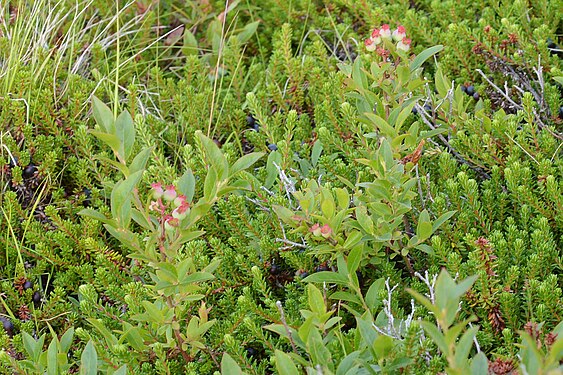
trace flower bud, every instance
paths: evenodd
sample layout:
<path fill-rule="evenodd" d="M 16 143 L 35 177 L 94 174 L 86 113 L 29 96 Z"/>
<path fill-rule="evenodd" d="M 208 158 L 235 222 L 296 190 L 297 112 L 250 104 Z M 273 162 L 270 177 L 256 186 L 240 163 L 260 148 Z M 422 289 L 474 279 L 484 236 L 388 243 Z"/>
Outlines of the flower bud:
<path fill-rule="evenodd" d="M 180 205 L 180 206 L 173 210 L 172 215 L 172 217 L 179 220 L 183 220 L 187 215 L 189 208 L 189 204 L 186 202 L 185 202 Z"/>
<path fill-rule="evenodd" d="M 321 234 L 325 239 L 330 237 L 332 233 L 332 230 L 328 224 L 324 224 L 320 229 Z"/>
<path fill-rule="evenodd" d="M 167 215 L 165 218 L 165 222 L 164 224 L 165 230 L 170 231 L 175 229 L 179 225 L 179 221 L 178 219 L 171 216 L 172 215 Z"/>
<path fill-rule="evenodd" d="M 405 26 L 399 25 L 396 30 L 395 29 L 392 35 L 393 41 L 397 42 L 403 40 L 406 36 L 406 31 L 404 27 Z"/>
<path fill-rule="evenodd" d="M 315 236 L 320 236 L 321 234 L 321 228 L 319 224 L 317 223 L 316 223 L 308 230 Z"/>
<path fill-rule="evenodd" d="M 153 189 L 153 197 L 154 199 L 158 199 L 162 197 L 164 192 L 162 185 L 160 182 L 155 183 L 151 184 L 151 188 Z"/>
<path fill-rule="evenodd" d="M 187 203 L 187 197 L 184 195 L 180 195 L 174 199 L 174 205 L 177 207 L 181 206 L 182 204 Z"/>
<path fill-rule="evenodd" d="M 369 38 L 364 41 L 366 49 L 371 52 L 375 50 L 376 48 L 376 44 L 372 41 L 373 40 Z"/>
<path fill-rule="evenodd" d="M 381 42 L 380 30 L 379 29 L 375 29 L 372 31 L 371 38 L 371 39 L 375 45 L 380 44 Z"/>
<path fill-rule="evenodd" d="M 177 196 L 176 190 L 174 185 L 168 185 L 162 196 L 164 200 L 169 201 L 173 201 Z"/>
<path fill-rule="evenodd" d="M 411 39 L 405 38 L 402 39 L 402 40 L 397 43 L 397 49 L 405 52 L 409 51 L 411 43 Z"/>
<path fill-rule="evenodd" d="M 391 33 L 390 26 L 387 24 L 383 24 L 380 29 L 379 32 L 382 39 L 391 39 Z"/>

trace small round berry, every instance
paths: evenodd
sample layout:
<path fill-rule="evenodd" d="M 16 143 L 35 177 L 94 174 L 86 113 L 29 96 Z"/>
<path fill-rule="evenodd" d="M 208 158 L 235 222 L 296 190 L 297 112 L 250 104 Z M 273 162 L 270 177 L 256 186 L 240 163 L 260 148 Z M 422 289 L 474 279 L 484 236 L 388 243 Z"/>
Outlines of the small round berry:
<path fill-rule="evenodd" d="M 563 106 L 559 108 L 559 112 L 558 115 L 560 119 L 563 119 Z"/>
<path fill-rule="evenodd" d="M 14 326 L 12 322 L 6 317 L 0 317 L 0 321 L 2 322 L 3 327 L 6 332 L 10 337 L 13 336 L 14 332 Z"/>
<path fill-rule="evenodd" d="M 23 285 L 23 289 L 25 290 L 29 290 L 28 289 L 32 288 L 33 284 L 32 285 L 31 281 L 27 280 Z"/>
<path fill-rule="evenodd" d="M 463 85 L 461 85 L 461 91 L 465 93 L 466 93 L 467 89 L 467 86 Z"/>
<path fill-rule="evenodd" d="M 548 38 L 547 41 L 547 47 L 551 49 L 553 49 L 557 48 L 557 44 L 550 38 Z"/>
<path fill-rule="evenodd" d="M 480 96 L 478 92 L 475 92 L 473 95 L 473 99 L 477 101 L 478 99 L 479 101 Z"/>
<path fill-rule="evenodd" d="M 33 294 L 32 299 L 33 302 L 36 306 L 40 304 L 41 302 L 41 295 L 39 291 L 35 291 Z"/>
<path fill-rule="evenodd" d="M 251 358 L 256 356 L 257 354 L 257 350 L 251 347 L 246 347 L 245 349 L 247 358 Z"/>
<path fill-rule="evenodd" d="M 30 163 L 29 165 L 24 168 L 22 175 L 25 179 L 28 179 L 32 178 L 35 174 L 37 170 L 37 168 L 34 164 Z"/>
<path fill-rule="evenodd" d="M 275 275 L 279 274 L 281 271 L 281 267 L 275 264 L 271 264 L 269 272 L 271 273 L 269 274 Z"/>
<path fill-rule="evenodd" d="M 247 126 L 251 128 L 254 128 L 256 122 L 255 121 L 254 117 L 251 115 L 247 115 L 246 119 L 247 123 Z"/>
<path fill-rule="evenodd" d="M 473 96 L 474 92 L 475 94 L 475 89 L 473 85 L 469 85 L 471 86 L 467 86 L 466 90 L 466 94 L 470 96 Z"/>
<path fill-rule="evenodd" d="M 267 146 L 269 150 L 274 151 L 276 151 L 278 149 L 277 145 L 272 143 L 273 144 L 270 144 Z"/>

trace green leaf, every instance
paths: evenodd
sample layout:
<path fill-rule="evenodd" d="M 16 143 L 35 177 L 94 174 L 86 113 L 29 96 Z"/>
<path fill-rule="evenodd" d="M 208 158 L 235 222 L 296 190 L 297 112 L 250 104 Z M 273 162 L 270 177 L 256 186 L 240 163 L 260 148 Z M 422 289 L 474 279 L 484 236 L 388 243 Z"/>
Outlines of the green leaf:
<path fill-rule="evenodd" d="M 312 148 L 311 161 L 313 167 L 316 167 L 319 158 L 323 150 L 323 145 L 319 138 L 317 139 L 314 144 Z"/>
<path fill-rule="evenodd" d="M 285 353 L 281 351 L 276 349 L 275 352 L 275 357 L 276 361 L 275 362 L 277 371 L 281 375 L 299 375 L 298 369 L 293 362 L 291 357 Z"/>
<path fill-rule="evenodd" d="M 123 365 L 114 372 L 113 375 L 126 375 L 127 373 L 127 365 Z"/>
<path fill-rule="evenodd" d="M 325 271 L 321 271 L 323 272 L 318 272 L 308 276 L 302 281 L 306 282 L 329 283 L 344 285 L 348 285 L 348 279 L 344 276 L 340 274 L 333 272 Z"/>
<path fill-rule="evenodd" d="M 40 337 L 37 341 L 30 335 L 24 331 L 22 333 L 23 344 L 25 349 L 30 357 L 34 362 L 38 362 L 41 355 L 44 342 L 45 338 L 45 334 Z"/>
<path fill-rule="evenodd" d="M 355 273 L 359 266 L 362 259 L 363 251 L 363 247 L 364 246 L 360 245 L 359 246 L 355 246 L 350 252 L 347 259 L 347 263 L 348 273 L 351 274 Z"/>
<path fill-rule="evenodd" d="M 436 232 L 437 229 L 439 229 L 439 227 L 453 216 L 457 211 L 448 211 L 440 216 L 440 217 L 433 222 L 432 227 L 432 233 Z"/>
<path fill-rule="evenodd" d="M 307 284 L 307 292 L 309 308 L 315 313 L 322 314 L 326 313 L 326 308 L 324 299 L 323 295 L 319 289 L 312 284 Z"/>
<path fill-rule="evenodd" d="M 60 345 L 61 351 L 65 353 L 69 351 L 72 344 L 73 339 L 74 335 L 74 328 L 70 327 L 63 335 L 60 339 Z"/>
<path fill-rule="evenodd" d="M 370 125 L 375 129 L 384 135 L 393 138 L 397 137 L 397 133 L 393 126 L 390 125 L 386 120 L 379 116 L 373 113 L 366 112 L 364 115 L 368 121 L 362 121 Z"/>
<path fill-rule="evenodd" d="M 471 375 L 487 375 L 489 374 L 488 369 L 488 360 L 486 356 L 483 352 L 479 352 L 473 359 L 470 366 L 470 371 Z"/>
<path fill-rule="evenodd" d="M 183 41 L 182 52 L 184 56 L 188 56 L 193 55 L 197 56 L 198 54 L 198 44 L 197 40 L 192 32 L 186 27 L 184 29 Z"/>
<path fill-rule="evenodd" d="M 412 72 L 421 67 L 424 62 L 434 55 L 443 50 L 444 46 L 442 45 L 438 45 L 428 48 L 417 55 L 410 65 L 410 71 Z"/>
<path fill-rule="evenodd" d="M 282 206 L 277 205 L 273 205 L 272 208 L 278 217 L 284 222 L 288 224 L 294 224 L 294 219 L 295 213 L 287 208 Z"/>
<path fill-rule="evenodd" d="M 431 323 L 425 321 L 421 321 L 420 324 L 427 333 L 438 347 L 444 354 L 449 352 L 447 343 L 444 336 L 440 331 L 437 326 Z"/>
<path fill-rule="evenodd" d="M 209 168 L 204 183 L 204 189 L 203 191 L 205 200 L 209 201 L 213 201 L 217 193 L 217 189 L 218 177 L 215 168 Z"/>
<path fill-rule="evenodd" d="M 49 345 L 47 352 L 47 375 L 58 375 L 59 373 L 58 364 L 58 360 L 57 356 L 58 352 L 57 343 L 57 339 L 53 338 Z"/>
<path fill-rule="evenodd" d="M 240 367 L 229 354 L 225 353 L 224 354 L 221 361 L 221 374 L 224 375 L 242 375 L 243 373 L 241 368 Z"/>
<path fill-rule="evenodd" d="M 240 44 L 244 44 L 245 43 L 255 34 L 258 27 L 260 23 L 260 21 L 256 21 L 246 25 L 243 29 L 237 36 L 237 38 Z"/>
<path fill-rule="evenodd" d="M 106 216 L 99 212 L 95 210 L 91 209 L 83 209 L 77 214 L 79 215 L 91 218 L 112 226 L 117 226 L 117 223 L 114 221 L 116 220 L 108 219 Z"/>
<path fill-rule="evenodd" d="M 135 133 L 136 135 L 133 119 L 128 111 L 123 111 L 117 118 L 115 122 L 116 133 L 121 142 L 120 152 L 122 156 L 123 160 L 127 160 L 131 154 L 135 140 Z"/>
<path fill-rule="evenodd" d="M 365 301 L 368 306 L 372 311 L 377 309 L 381 304 L 381 299 L 379 296 L 380 291 L 384 288 L 384 278 L 379 278 L 372 283 L 367 292 L 365 297 Z"/>
<path fill-rule="evenodd" d="M 244 170 L 248 168 L 258 161 L 261 157 L 266 154 L 262 152 L 254 152 L 243 156 L 236 161 L 232 166 L 230 172 L 230 176 L 236 175 L 239 171 Z"/>
<path fill-rule="evenodd" d="M 471 327 L 463 334 L 456 346 L 455 356 L 455 360 L 458 367 L 462 368 L 466 366 L 470 350 L 473 344 L 473 340 L 478 330 L 478 327 Z"/>
<path fill-rule="evenodd" d="M 93 342 L 89 340 L 81 356 L 80 375 L 97 375 L 98 371 L 97 362 L 97 354 Z"/>
<path fill-rule="evenodd" d="M 112 216 L 117 219 L 119 228 L 127 228 L 130 222 L 131 216 L 130 212 L 131 208 L 131 204 L 130 203 L 133 190 L 141 179 L 143 172 L 142 170 L 132 174 L 126 179 L 118 182 L 114 187 L 111 194 L 111 206 Z"/>
<path fill-rule="evenodd" d="M 179 178 L 177 185 L 178 191 L 182 194 L 186 196 L 188 202 L 192 202 L 195 191 L 195 178 L 190 168 Z"/>
<path fill-rule="evenodd" d="M 280 151 L 274 151 L 269 154 L 267 159 L 266 170 L 267 174 L 266 179 L 264 185 L 268 189 L 272 187 L 279 173 L 275 165 L 276 164 L 279 166 L 282 162 L 282 157 Z"/>
<path fill-rule="evenodd" d="M 114 117 L 112 112 L 109 107 L 95 96 L 92 97 L 93 113 L 96 122 L 105 133 L 111 134 L 115 133 L 114 121 Z"/>
<path fill-rule="evenodd" d="M 417 227 L 416 234 L 419 240 L 419 242 L 422 242 L 429 238 L 432 234 L 432 224 L 430 221 L 429 215 L 427 210 L 423 210 L 420 214 Z"/>
<path fill-rule="evenodd" d="M 206 136 L 199 130 L 197 130 L 196 135 L 203 147 L 205 151 L 207 162 L 216 170 L 217 177 L 220 181 L 224 180 L 228 177 L 229 173 L 229 168 L 227 160 L 217 145 L 211 139 Z"/>
<path fill-rule="evenodd" d="M 145 169 L 146 165 L 147 162 L 154 148 L 155 147 L 150 147 L 142 150 L 135 156 L 133 160 L 130 164 L 129 167 L 129 171 L 131 174 Z"/>
<path fill-rule="evenodd" d="M 120 150 L 121 146 L 121 142 L 117 135 L 108 133 L 101 132 L 94 130 L 90 130 L 89 133 L 93 135 L 100 140 L 108 145 L 116 155 L 121 155 Z"/>

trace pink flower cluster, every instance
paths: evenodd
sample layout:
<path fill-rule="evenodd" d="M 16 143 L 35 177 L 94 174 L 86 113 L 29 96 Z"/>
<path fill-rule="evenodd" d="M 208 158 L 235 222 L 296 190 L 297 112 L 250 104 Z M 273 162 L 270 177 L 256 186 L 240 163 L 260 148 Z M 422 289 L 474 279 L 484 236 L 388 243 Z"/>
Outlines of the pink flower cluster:
<path fill-rule="evenodd" d="M 185 218 L 189 212 L 190 206 L 186 196 L 178 194 L 174 185 L 169 185 L 165 187 L 159 182 L 151 184 L 153 192 L 153 201 L 151 201 L 149 208 L 150 210 L 159 212 L 161 216 L 161 222 L 163 222 L 166 230 L 171 230 L 179 226 L 181 220 Z"/>
<path fill-rule="evenodd" d="M 313 235 L 317 237 L 321 236 L 325 238 L 329 238 L 331 236 L 332 232 L 332 231 L 331 227 L 327 224 L 326 224 L 322 226 L 320 224 L 316 223 L 309 228 L 309 230 Z"/>
<path fill-rule="evenodd" d="M 370 37 L 364 41 L 367 50 L 371 52 L 377 50 L 380 55 L 384 55 L 385 47 L 378 47 L 378 45 L 383 43 L 384 40 L 388 40 L 390 41 L 397 42 L 396 47 L 397 49 L 405 52 L 409 51 L 411 43 L 411 39 L 407 38 L 405 29 L 403 25 L 398 25 L 396 29 L 392 33 L 388 24 L 384 24 L 379 28 L 375 28 L 372 32 Z"/>

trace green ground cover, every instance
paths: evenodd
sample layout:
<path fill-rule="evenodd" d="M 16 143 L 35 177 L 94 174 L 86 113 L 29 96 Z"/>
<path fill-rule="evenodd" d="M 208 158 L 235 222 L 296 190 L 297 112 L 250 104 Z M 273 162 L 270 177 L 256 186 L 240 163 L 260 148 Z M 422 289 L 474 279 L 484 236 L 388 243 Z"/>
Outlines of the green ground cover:
<path fill-rule="evenodd" d="M 562 1 L 303 0 L 217 1 L 4 0 L 0 2 L 0 286 L 0 372 L 8 374 L 348 374 L 563 374 L 563 138 Z"/>

